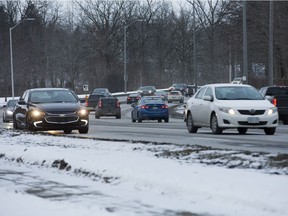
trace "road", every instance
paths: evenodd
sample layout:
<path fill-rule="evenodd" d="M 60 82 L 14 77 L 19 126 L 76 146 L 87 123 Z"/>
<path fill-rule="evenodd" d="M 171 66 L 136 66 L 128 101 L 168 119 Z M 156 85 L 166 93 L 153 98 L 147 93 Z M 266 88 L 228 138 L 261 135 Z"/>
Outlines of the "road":
<path fill-rule="evenodd" d="M 257 130 L 249 129 L 246 135 L 239 135 L 236 130 L 226 130 L 220 135 L 212 135 L 210 128 L 200 128 L 196 134 L 189 134 L 182 119 L 174 118 L 170 117 L 169 123 L 159 123 L 156 121 L 144 121 L 141 123 L 132 123 L 130 116 L 131 106 L 122 103 L 122 119 L 116 119 L 112 117 L 103 117 L 100 119 L 95 119 L 94 113 L 90 113 L 90 126 L 88 134 L 80 134 L 76 131 L 73 131 L 72 134 L 67 135 L 60 131 L 49 131 L 49 133 L 67 136 L 86 137 L 98 139 L 138 142 L 169 143 L 184 145 L 197 145 L 210 146 L 214 148 L 262 152 L 279 153 L 288 153 L 288 127 L 284 125 L 280 124 L 277 129 L 275 134 L 272 136 L 265 135 L 263 130 Z M 12 128 L 12 123 L 1 123 L 0 128 Z"/>

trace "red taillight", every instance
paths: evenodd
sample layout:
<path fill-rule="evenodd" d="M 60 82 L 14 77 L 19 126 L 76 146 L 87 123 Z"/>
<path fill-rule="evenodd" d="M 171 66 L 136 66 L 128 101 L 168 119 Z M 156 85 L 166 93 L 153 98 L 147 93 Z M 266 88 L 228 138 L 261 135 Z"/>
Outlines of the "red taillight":
<path fill-rule="evenodd" d="M 142 109 L 148 109 L 150 107 L 146 105 L 142 105 L 141 108 Z"/>
<path fill-rule="evenodd" d="M 88 101 L 86 101 L 85 104 L 86 107 L 88 107 Z"/>
<path fill-rule="evenodd" d="M 161 108 L 166 109 L 168 109 L 168 106 L 167 105 L 163 105 L 162 107 L 161 105 Z"/>
<path fill-rule="evenodd" d="M 117 107 L 120 107 L 120 103 L 121 102 L 117 101 Z"/>
<path fill-rule="evenodd" d="M 102 106 L 102 102 L 103 101 L 99 100 L 98 105 L 99 108 L 103 107 Z"/>
<path fill-rule="evenodd" d="M 276 106 L 277 104 L 277 99 L 275 97 L 272 101 L 272 104 Z"/>

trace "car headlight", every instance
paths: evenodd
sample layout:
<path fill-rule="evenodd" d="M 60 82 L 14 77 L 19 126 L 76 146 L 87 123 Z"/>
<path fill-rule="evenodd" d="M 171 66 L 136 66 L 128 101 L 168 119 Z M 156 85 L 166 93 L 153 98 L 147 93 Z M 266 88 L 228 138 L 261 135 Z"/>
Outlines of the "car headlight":
<path fill-rule="evenodd" d="M 9 115 L 13 115 L 13 112 L 11 110 L 7 110 L 7 114 Z"/>
<path fill-rule="evenodd" d="M 277 112 L 277 110 L 278 112 L 277 107 L 271 107 L 273 108 L 269 108 L 268 113 L 268 115 L 271 115 Z"/>
<path fill-rule="evenodd" d="M 31 116 L 34 117 L 38 117 L 44 115 L 45 113 L 39 110 L 34 110 L 31 112 Z"/>
<path fill-rule="evenodd" d="M 84 116 L 88 114 L 88 111 L 85 109 L 80 109 L 78 112 L 78 113 L 80 116 Z"/>
<path fill-rule="evenodd" d="M 235 113 L 234 109 L 227 107 L 219 107 L 219 110 L 226 113 L 231 115 L 235 115 Z"/>

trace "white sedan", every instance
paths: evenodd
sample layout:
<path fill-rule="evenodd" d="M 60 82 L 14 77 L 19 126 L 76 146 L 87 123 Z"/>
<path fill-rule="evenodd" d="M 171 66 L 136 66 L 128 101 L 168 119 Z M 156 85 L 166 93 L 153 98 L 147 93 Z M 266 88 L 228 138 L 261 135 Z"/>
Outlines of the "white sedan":
<path fill-rule="evenodd" d="M 184 101 L 184 97 L 180 91 L 170 91 L 167 96 L 168 103 L 175 102 L 183 103 Z"/>
<path fill-rule="evenodd" d="M 253 87 L 249 85 L 221 84 L 210 84 L 202 87 L 193 97 L 188 100 L 184 113 L 184 120 L 186 123 L 187 128 L 190 133 L 196 133 L 199 127 L 210 127 L 213 134 L 221 134 L 224 129 L 235 128 L 238 130 L 239 134 L 245 134 L 248 128 L 253 128 L 264 129 L 266 135 L 270 135 L 274 134 L 278 125 L 278 112 L 276 107 L 267 100 Z"/>

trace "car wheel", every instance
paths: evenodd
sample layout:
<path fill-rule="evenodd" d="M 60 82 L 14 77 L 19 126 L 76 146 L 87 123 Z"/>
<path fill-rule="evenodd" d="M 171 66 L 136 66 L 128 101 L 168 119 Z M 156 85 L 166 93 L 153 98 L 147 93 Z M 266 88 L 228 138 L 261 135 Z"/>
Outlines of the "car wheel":
<path fill-rule="evenodd" d="M 161 123 L 162 121 L 162 119 L 158 119 L 158 122 Z"/>
<path fill-rule="evenodd" d="M 32 124 L 29 120 L 29 118 L 27 115 L 26 122 L 26 129 L 30 131 L 36 130 L 35 129 L 35 128 L 33 124 L 33 122 Z"/>
<path fill-rule="evenodd" d="M 19 128 L 17 124 L 16 118 L 14 116 L 13 119 L 13 129 L 18 130 L 16 129 L 20 129 Z"/>
<path fill-rule="evenodd" d="M 164 120 L 166 124 L 167 123 L 169 122 L 169 118 L 165 118 Z"/>
<path fill-rule="evenodd" d="M 95 115 L 95 118 L 98 119 L 101 117 L 99 115 Z"/>
<path fill-rule="evenodd" d="M 63 130 L 65 134 L 71 134 L 72 130 L 70 129 L 67 129 Z"/>
<path fill-rule="evenodd" d="M 78 131 L 80 134 L 87 134 L 89 130 L 89 127 L 82 127 L 84 128 L 79 128 Z"/>
<path fill-rule="evenodd" d="M 198 129 L 197 126 L 196 128 L 193 122 L 192 114 L 190 113 L 189 112 L 186 123 L 187 130 L 188 128 L 189 133 L 197 133 Z"/>
<path fill-rule="evenodd" d="M 218 126 L 218 120 L 216 114 L 213 114 L 211 118 L 210 124 L 211 130 L 212 128 L 212 133 L 215 134 L 221 134 L 223 130 L 223 129 Z"/>
<path fill-rule="evenodd" d="M 121 115 L 117 115 L 116 118 L 117 119 L 121 119 Z"/>
<path fill-rule="evenodd" d="M 276 127 L 272 128 L 264 128 L 264 131 L 266 135 L 274 135 L 275 131 L 276 131 Z"/>
<path fill-rule="evenodd" d="M 7 122 L 5 116 L 3 114 L 3 123 Z"/>
<path fill-rule="evenodd" d="M 172 102 L 168 100 L 168 103 L 170 103 Z"/>
<path fill-rule="evenodd" d="M 237 128 L 239 134 L 246 134 L 246 133 L 248 129 L 246 128 Z"/>
<path fill-rule="evenodd" d="M 142 119 L 138 119 L 138 122 L 141 123 L 142 121 Z"/>
<path fill-rule="evenodd" d="M 288 120 L 282 120 L 283 125 L 288 125 Z"/>

